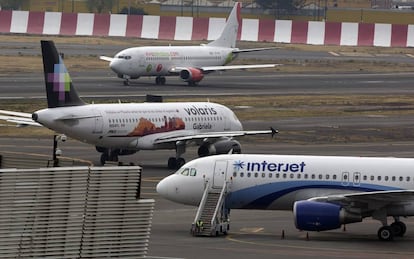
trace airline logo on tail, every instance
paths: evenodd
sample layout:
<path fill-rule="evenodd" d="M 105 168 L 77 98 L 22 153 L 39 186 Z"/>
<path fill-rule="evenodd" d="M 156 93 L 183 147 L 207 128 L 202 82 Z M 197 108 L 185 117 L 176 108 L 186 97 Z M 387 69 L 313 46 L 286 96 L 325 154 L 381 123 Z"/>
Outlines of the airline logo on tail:
<path fill-rule="evenodd" d="M 58 93 L 58 100 L 61 101 L 65 101 L 65 93 L 70 92 L 71 80 L 70 76 L 66 69 L 65 65 L 63 63 L 61 58 L 59 56 L 59 64 L 54 64 L 54 72 L 52 73 L 48 73 L 47 76 L 47 82 L 53 84 L 53 92 Z"/>

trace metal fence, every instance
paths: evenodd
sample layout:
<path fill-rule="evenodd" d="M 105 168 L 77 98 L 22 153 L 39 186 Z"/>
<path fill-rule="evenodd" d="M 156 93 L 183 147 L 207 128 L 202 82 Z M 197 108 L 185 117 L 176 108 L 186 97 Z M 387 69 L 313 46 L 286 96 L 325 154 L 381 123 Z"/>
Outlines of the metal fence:
<path fill-rule="evenodd" d="M 16 168 L 25 169 L 46 167 L 63 166 L 91 166 L 92 164 L 88 161 L 77 159 L 65 157 L 58 157 L 56 165 L 53 160 L 47 156 L 43 155 L 38 155 L 16 152 L 2 152 L 0 155 L 0 168 L 6 169 L 7 168 Z"/>
<path fill-rule="evenodd" d="M 153 199 L 140 199 L 140 178 L 141 168 L 136 166 L 124 167 L 77 167 L 26 169 L 0 169 L 0 258 L 94 258 L 111 257 L 134 258 L 144 257 L 147 253 L 152 217 L 155 203 Z"/>

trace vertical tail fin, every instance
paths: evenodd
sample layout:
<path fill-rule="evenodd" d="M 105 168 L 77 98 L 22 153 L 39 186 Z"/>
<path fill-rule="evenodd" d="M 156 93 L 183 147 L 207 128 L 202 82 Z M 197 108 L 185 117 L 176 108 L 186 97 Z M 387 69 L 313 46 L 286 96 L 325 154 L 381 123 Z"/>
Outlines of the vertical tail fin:
<path fill-rule="evenodd" d="M 53 41 L 45 41 L 41 40 L 41 45 L 43 60 L 44 73 L 47 97 L 48 104 L 48 108 L 62 107 L 69 106 L 75 106 L 84 105 L 85 103 L 81 100 L 72 84 L 70 76 L 63 62 L 63 61 L 58 53 Z"/>
<path fill-rule="evenodd" d="M 239 25 L 241 21 L 241 18 L 240 14 L 241 10 L 241 5 L 243 5 L 239 2 L 236 2 L 228 18 L 225 26 L 219 38 L 207 44 L 207 45 L 211 46 L 222 47 L 235 48 L 236 44 L 237 37 Z"/>

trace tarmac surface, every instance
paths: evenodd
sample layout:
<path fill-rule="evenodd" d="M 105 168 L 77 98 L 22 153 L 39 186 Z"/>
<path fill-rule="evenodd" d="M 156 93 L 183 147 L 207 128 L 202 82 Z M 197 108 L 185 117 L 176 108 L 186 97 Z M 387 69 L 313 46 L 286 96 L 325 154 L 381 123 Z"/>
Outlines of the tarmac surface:
<path fill-rule="evenodd" d="M 342 229 L 324 232 L 299 232 L 294 226 L 292 212 L 233 210 L 231 214 L 231 227 L 229 235 L 218 237 L 191 237 L 190 228 L 196 213 L 196 208 L 173 203 L 158 196 L 154 188 L 159 180 L 174 172 L 166 168 L 166 161 L 173 151 L 163 150 L 159 151 L 143 151 L 131 156 L 120 157 L 122 162 L 139 164 L 144 167 L 141 198 L 154 198 L 156 202 L 148 258 L 217 258 L 236 259 L 257 257 L 266 258 L 412 258 L 414 254 L 414 218 L 403 219 L 408 228 L 406 236 L 390 242 L 379 242 L 376 232 L 380 226 L 378 221 L 367 219 L 360 223 L 346 225 L 346 232 Z M 201 97 L 210 98 L 215 96 L 290 95 L 334 94 L 339 95 L 356 94 L 373 95 L 414 95 L 414 73 L 393 73 L 375 74 L 371 73 L 317 74 L 288 74 L 260 72 L 237 72 L 209 74 L 196 89 L 189 87 L 176 78 L 167 78 L 168 85 L 162 86 L 155 86 L 152 78 L 142 78 L 128 86 L 123 86 L 121 81 L 109 71 L 92 71 L 71 73 L 72 79 L 78 91 L 83 97 L 94 98 L 111 98 L 136 97 L 140 102 L 146 94 L 158 94 L 167 97 Z M 293 141 L 281 141 L 278 136 L 274 139 L 260 138 L 259 142 L 252 138 L 241 139 L 243 153 L 331 155 L 413 157 L 414 145 L 414 138 L 410 140 L 395 138 L 372 142 L 333 142 L 327 141 L 315 142 L 311 140 L 301 139 L 300 143 Z M 270 125 L 276 125 L 280 132 L 299 131 L 322 135 L 326 133 L 323 129 L 329 129 L 330 134 L 339 134 L 338 129 L 343 129 L 340 134 L 346 132 L 351 137 L 354 131 L 370 128 L 374 131 L 380 131 L 385 128 L 404 130 L 412 134 L 414 126 L 413 114 L 408 113 L 401 115 L 397 113 L 380 116 L 373 116 L 368 113 L 363 115 L 343 117 L 327 116 L 323 115 L 303 118 L 273 118 L 265 121 L 257 120 L 242 121 L 246 129 L 261 129 Z M 6 75 L 0 78 L 0 100 L 15 100 L 28 98 L 39 99 L 44 98 L 43 74 Z M 13 151 L 24 157 L 24 153 L 50 155 L 52 151 L 52 140 L 45 137 L 34 138 L 29 136 L 15 137 L 0 136 L 0 153 Z M 60 145 L 64 156 L 80 158 L 99 164 L 99 155 L 92 146 L 70 139 Z M 189 148 L 184 156 L 188 161 L 195 157 L 196 149 Z"/>
<path fill-rule="evenodd" d="M 174 172 L 166 168 L 166 158 L 171 155 L 173 151 L 143 151 L 131 156 L 122 157 L 121 160 L 126 163 L 132 162 L 144 166 L 141 193 L 141 198 L 154 198 L 156 202 L 156 209 L 154 213 L 148 258 L 250 258 L 257 256 L 261 258 L 363 258 L 410 258 L 414 256 L 414 218 L 403 219 L 408 228 L 406 236 L 390 242 L 378 241 L 376 233 L 380 226 L 379 222 L 368 218 L 361 223 L 346 225 L 346 232 L 342 229 L 323 232 L 301 232 L 295 228 L 291 211 L 268 211 L 232 210 L 231 215 L 231 227 L 229 235 L 217 237 L 194 237 L 190 235 L 190 227 L 196 213 L 196 208 L 173 203 L 158 196 L 154 188 L 159 180 Z M 280 143 L 275 141 L 267 143 L 242 143 L 244 153 L 335 155 L 353 155 L 410 157 L 414 148 L 414 142 L 372 143 L 366 144 L 312 144 L 304 145 Z M 6 138 L 0 137 L 0 152 L 19 152 L 49 155 L 51 151 L 51 140 L 43 138 Z M 64 156 L 77 157 L 99 163 L 99 157 L 92 146 L 73 140 L 69 140 L 60 145 Z M 190 159 L 195 157 L 196 148 L 189 148 L 185 158 Z"/>

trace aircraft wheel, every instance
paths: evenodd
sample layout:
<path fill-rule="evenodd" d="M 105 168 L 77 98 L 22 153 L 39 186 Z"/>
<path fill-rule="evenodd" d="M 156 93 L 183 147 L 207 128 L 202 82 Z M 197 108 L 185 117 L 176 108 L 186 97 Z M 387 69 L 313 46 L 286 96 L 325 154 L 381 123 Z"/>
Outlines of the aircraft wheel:
<path fill-rule="evenodd" d="M 171 169 L 176 169 L 177 167 L 177 159 L 174 157 L 170 157 L 168 160 L 168 168 Z"/>
<path fill-rule="evenodd" d="M 176 161 L 176 169 L 180 168 L 181 167 L 185 164 L 185 160 L 182 158 L 178 158 Z"/>
<path fill-rule="evenodd" d="M 108 156 L 107 152 L 103 152 L 101 155 L 100 160 L 101 165 L 105 165 L 106 161 L 108 161 L 109 156 Z"/>
<path fill-rule="evenodd" d="M 406 223 L 404 223 L 400 221 L 397 221 L 393 223 L 389 226 L 391 227 L 393 231 L 393 235 L 396 236 L 403 237 L 406 232 L 407 228 L 405 224 Z"/>
<path fill-rule="evenodd" d="M 394 236 L 392 227 L 388 226 L 384 226 L 379 229 L 377 235 L 378 233 L 378 238 L 383 241 L 392 241 Z"/>
<path fill-rule="evenodd" d="M 129 86 L 130 84 L 128 79 L 124 80 L 123 84 L 125 85 L 123 86 Z"/>
<path fill-rule="evenodd" d="M 162 83 L 161 77 L 157 76 L 155 79 L 156 86 L 157 85 L 161 85 Z"/>
<path fill-rule="evenodd" d="M 166 81 L 166 78 L 164 77 L 160 77 L 160 81 L 159 79 L 161 85 L 165 85 Z"/>

